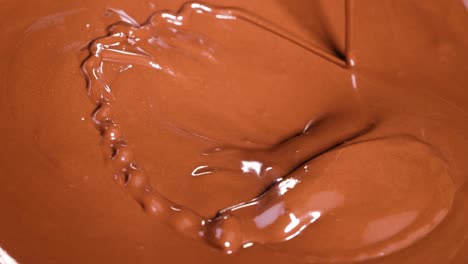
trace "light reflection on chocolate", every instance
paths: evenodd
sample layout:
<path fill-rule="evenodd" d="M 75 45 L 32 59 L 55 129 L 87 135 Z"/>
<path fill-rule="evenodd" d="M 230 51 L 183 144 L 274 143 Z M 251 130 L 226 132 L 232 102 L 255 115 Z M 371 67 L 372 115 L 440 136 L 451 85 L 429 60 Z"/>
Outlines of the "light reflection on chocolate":
<path fill-rule="evenodd" d="M 0 247 L 0 263 L 3 264 L 17 264 L 16 260 L 11 257 L 5 250 Z"/>

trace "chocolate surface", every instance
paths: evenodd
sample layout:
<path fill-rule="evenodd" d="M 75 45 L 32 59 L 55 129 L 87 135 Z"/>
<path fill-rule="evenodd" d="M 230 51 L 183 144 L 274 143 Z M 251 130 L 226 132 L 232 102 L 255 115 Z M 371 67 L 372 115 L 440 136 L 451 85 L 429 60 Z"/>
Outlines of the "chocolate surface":
<path fill-rule="evenodd" d="M 149 263 L 160 262 L 241 263 L 338 263 L 360 261 L 366 263 L 465 263 L 468 256 L 468 202 L 466 168 L 468 114 L 467 11 L 462 1 L 353 1 L 351 18 L 345 15 L 345 1 L 209 1 L 205 3 L 185 3 L 181 1 L 76 1 L 60 2 L 48 0 L 39 3 L 6 1 L 0 11 L 7 22 L 2 24 L 0 91 L 3 147 L 0 162 L 3 173 L 1 189 L 0 247 L 20 263 Z"/>

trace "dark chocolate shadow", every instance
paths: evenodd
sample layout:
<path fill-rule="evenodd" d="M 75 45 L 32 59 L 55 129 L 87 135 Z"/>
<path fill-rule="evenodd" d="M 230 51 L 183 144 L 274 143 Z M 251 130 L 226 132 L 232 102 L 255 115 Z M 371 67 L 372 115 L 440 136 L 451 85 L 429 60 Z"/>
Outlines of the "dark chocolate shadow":
<path fill-rule="evenodd" d="M 331 24 L 330 17 L 324 7 L 323 0 L 274 0 L 288 11 L 299 23 L 302 27 L 307 29 L 308 34 L 306 37 L 312 39 L 320 45 L 326 48 L 335 55 L 341 58 L 344 52 L 339 49 L 343 45 L 339 45 L 335 24 L 335 27 Z M 343 2 L 343 17 L 344 15 L 344 2 L 340 0 L 337 5 Z M 333 0 L 325 0 L 329 2 Z"/>

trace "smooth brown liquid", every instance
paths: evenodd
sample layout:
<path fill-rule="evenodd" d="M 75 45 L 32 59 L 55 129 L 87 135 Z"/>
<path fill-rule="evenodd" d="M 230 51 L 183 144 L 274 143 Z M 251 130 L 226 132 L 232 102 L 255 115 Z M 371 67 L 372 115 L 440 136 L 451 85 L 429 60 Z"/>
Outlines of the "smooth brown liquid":
<path fill-rule="evenodd" d="M 459 0 L 441 4 L 435 1 L 420 5 L 410 2 L 353 2 L 354 42 L 344 39 L 345 2 L 278 1 L 257 3 L 225 1 L 216 5 L 189 3 L 177 12 L 154 12 L 168 8 L 176 11 L 183 2 L 168 5 L 93 1 L 80 8 L 71 2 L 63 6 L 31 7 L 14 14 L 17 4 L 7 3 L 5 15 L 12 22 L 1 30 L 10 37 L 2 43 L 2 104 L 6 129 L 2 132 L 5 148 L 0 160 L 5 173 L 1 206 L 6 215 L 2 219 L 0 245 L 21 263 L 85 262 L 140 263 L 198 261 L 202 263 L 233 262 L 309 263 L 364 261 L 371 263 L 463 263 L 466 259 L 466 175 L 463 161 L 468 145 L 463 134 L 467 127 L 466 58 L 466 11 Z M 331 53 L 341 48 L 351 69 Z M 81 64 L 88 81 L 88 99 L 80 70 Z M 124 192 L 111 182 L 113 178 L 128 191 Z M 142 214 L 136 204 L 140 204 L 148 214 Z M 234 255 L 224 255 L 216 247 Z M 103 135 L 101 141 L 93 126 Z"/>

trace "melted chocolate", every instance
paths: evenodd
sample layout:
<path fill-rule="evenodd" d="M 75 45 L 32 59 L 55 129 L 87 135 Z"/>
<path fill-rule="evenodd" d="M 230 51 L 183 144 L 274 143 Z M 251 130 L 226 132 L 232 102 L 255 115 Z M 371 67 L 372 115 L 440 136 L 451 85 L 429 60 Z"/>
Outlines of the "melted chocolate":
<path fill-rule="evenodd" d="M 3 12 L 11 24 L 1 26 L 9 38 L 2 42 L 2 111 L 6 128 L 1 132 L 5 148 L 0 160 L 5 174 L 1 206 L 8 216 L 2 217 L 0 245 L 20 262 L 111 262 L 115 263 L 186 262 L 195 258 L 203 262 L 269 262 L 274 263 L 347 262 L 392 263 L 403 260 L 409 263 L 463 263 L 466 259 L 466 179 L 463 159 L 468 145 L 463 134 L 467 127 L 466 58 L 466 11 L 459 0 L 443 4 L 431 0 L 422 5 L 404 1 L 386 3 L 281 1 L 267 4 L 225 1 L 216 5 L 175 2 L 170 5 L 92 1 L 84 3 L 85 9 L 74 3 L 24 8 L 19 14 L 11 11 L 19 5 L 8 1 Z M 81 61 L 91 102 L 86 98 L 80 67 Z M 126 190 L 122 193 L 112 178 Z M 101 134 L 101 142 L 93 127 Z"/>

